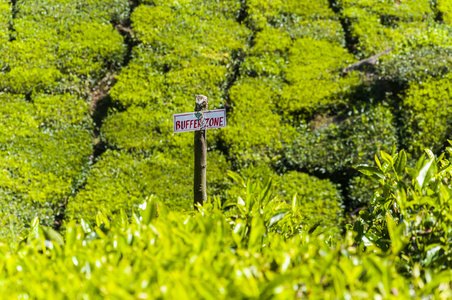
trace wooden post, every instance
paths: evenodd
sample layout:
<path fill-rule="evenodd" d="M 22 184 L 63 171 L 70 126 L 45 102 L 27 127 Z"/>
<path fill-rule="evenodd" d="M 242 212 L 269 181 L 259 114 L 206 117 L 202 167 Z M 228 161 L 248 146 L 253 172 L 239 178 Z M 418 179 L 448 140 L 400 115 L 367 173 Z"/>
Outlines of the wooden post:
<path fill-rule="evenodd" d="M 194 205 L 203 203 L 207 200 L 206 183 L 207 152 L 206 135 L 206 129 L 203 128 L 194 132 Z M 201 95 L 196 95 L 196 99 L 195 112 L 198 112 L 202 114 L 202 112 L 207 110 L 208 104 L 208 97 Z M 201 120 L 204 121 L 204 118 Z M 196 209 L 196 206 L 193 207 Z"/>

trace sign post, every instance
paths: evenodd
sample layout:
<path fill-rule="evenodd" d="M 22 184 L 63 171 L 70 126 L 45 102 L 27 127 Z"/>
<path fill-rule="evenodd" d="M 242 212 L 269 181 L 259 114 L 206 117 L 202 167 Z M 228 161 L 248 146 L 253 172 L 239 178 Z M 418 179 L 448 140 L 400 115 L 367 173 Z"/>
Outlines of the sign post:
<path fill-rule="evenodd" d="M 207 200 L 206 181 L 207 155 L 206 133 L 205 124 L 205 116 L 202 114 L 207 110 L 208 104 L 208 98 L 202 95 L 197 95 L 196 98 L 195 113 L 195 117 L 200 121 L 201 125 L 199 130 L 195 131 L 194 136 L 194 206 L 196 210 L 196 204 L 202 204 Z"/>
<path fill-rule="evenodd" d="M 173 125 L 174 133 L 180 132 L 195 131 L 194 136 L 194 206 L 196 210 L 196 203 L 201 204 L 207 200 L 206 181 L 207 159 L 206 129 L 221 128 L 226 127 L 226 113 L 225 109 L 214 110 L 208 111 L 208 97 L 201 95 L 196 95 L 195 112 L 189 113 L 177 114 L 173 115 Z"/>

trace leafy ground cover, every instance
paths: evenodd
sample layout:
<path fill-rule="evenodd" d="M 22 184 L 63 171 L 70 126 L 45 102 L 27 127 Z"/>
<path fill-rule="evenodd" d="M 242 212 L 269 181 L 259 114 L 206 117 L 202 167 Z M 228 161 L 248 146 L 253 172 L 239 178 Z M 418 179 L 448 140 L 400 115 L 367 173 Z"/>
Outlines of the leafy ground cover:
<path fill-rule="evenodd" d="M 324 228 L 306 219 L 306 202 L 296 196 L 289 202 L 283 201 L 275 194 L 270 177 L 264 180 L 246 180 L 236 173 L 229 173 L 237 182 L 236 196 L 223 203 L 217 198 L 198 207 L 199 211 L 194 213 L 174 212 L 151 196 L 142 203 L 130 218 L 123 210 L 112 217 L 99 212 L 93 222 L 83 220 L 68 222 L 64 236 L 34 220 L 25 238 L 10 245 L 0 244 L 0 290 L 16 298 L 93 298 L 150 299 L 154 298 L 253 299 L 321 298 L 326 299 L 349 298 L 358 299 L 381 298 L 425 298 L 446 299 L 452 296 L 452 283 L 450 237 L 452 188 L 450 184 L 452 163 L 443 157 L 436 157 L 429 151 L 417 161 L 415 169 L 407 167 L 407 154 L 403 151 L 390 154 L 383 152 L 375 158 L 375 167 L 364 165 L 359 169 L 378 185 L 369 209 L 363 210 L 354 224 L 347 224 L 345 234 L 341 236 L 338 224 Z"/>

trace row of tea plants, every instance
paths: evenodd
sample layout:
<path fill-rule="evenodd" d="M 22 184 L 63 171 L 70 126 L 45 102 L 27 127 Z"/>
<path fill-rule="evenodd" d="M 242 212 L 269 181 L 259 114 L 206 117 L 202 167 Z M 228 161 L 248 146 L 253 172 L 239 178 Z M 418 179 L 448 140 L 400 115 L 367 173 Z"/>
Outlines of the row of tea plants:
<path fill-rule="evenodd" d="M 295 194 L 291 201 L 282 201 L 278 196 L 271 177 L 261 180 L 247 180 L 232 171 L 228 175 L 235 181 L 236 195 L 223 202 L 216 196 L 192 213 L 174 212 L 150 195 L 129 217 L 123 210 L 113 216 L 99 212 L 93 222 L 84 219 L 67 223 L 63 236 L 34 220 L 24 238 L 14 241 L 11 246 L 0 244 L 0 290 L 11 297 L 21 299 L 65 299 L 72 298 L 95 299 L 109 298 L 114 299 L 307 299 L 400 299 L 421 298 L 448 299 L 452 298 L 451 245 L 452 212 L 450 203 L 452 198 L 452 164 L 446 157 L 452 153 L 452 148 L 447 148 L 447 154 L 436 158 L 429 149 L 416 163 L 408 163 L 405 151 L 376 154 L 374 166 L 363 165 L 358 168 L 378 185 L 369 209 L 361 211 L 357 220 L 342 227 L 337 221 L 309 220 L 304 213 L 305 203 Z"/>

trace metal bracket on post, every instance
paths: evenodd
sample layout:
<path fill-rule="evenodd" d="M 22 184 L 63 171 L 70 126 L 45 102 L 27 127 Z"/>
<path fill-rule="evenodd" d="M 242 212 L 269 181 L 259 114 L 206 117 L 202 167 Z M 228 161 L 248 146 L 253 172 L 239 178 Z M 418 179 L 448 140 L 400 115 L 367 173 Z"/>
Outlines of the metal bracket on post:
<path fill-rule="evenodd" d="M 195 131 L 194 136 L 194 207 L 196 210 L 196 204 L 202 204 L 207 200 L 206 183 L 207 154 L 206 133 L 205 124 L 204 111 L 207 111 L 208 105 L 208 97 L 201 95 L 196 95 L 195 100 L 196 100 L 195 109 L 195 115 L 198 120 L 201 120 L 201 125 L 199 130 Z"/>

